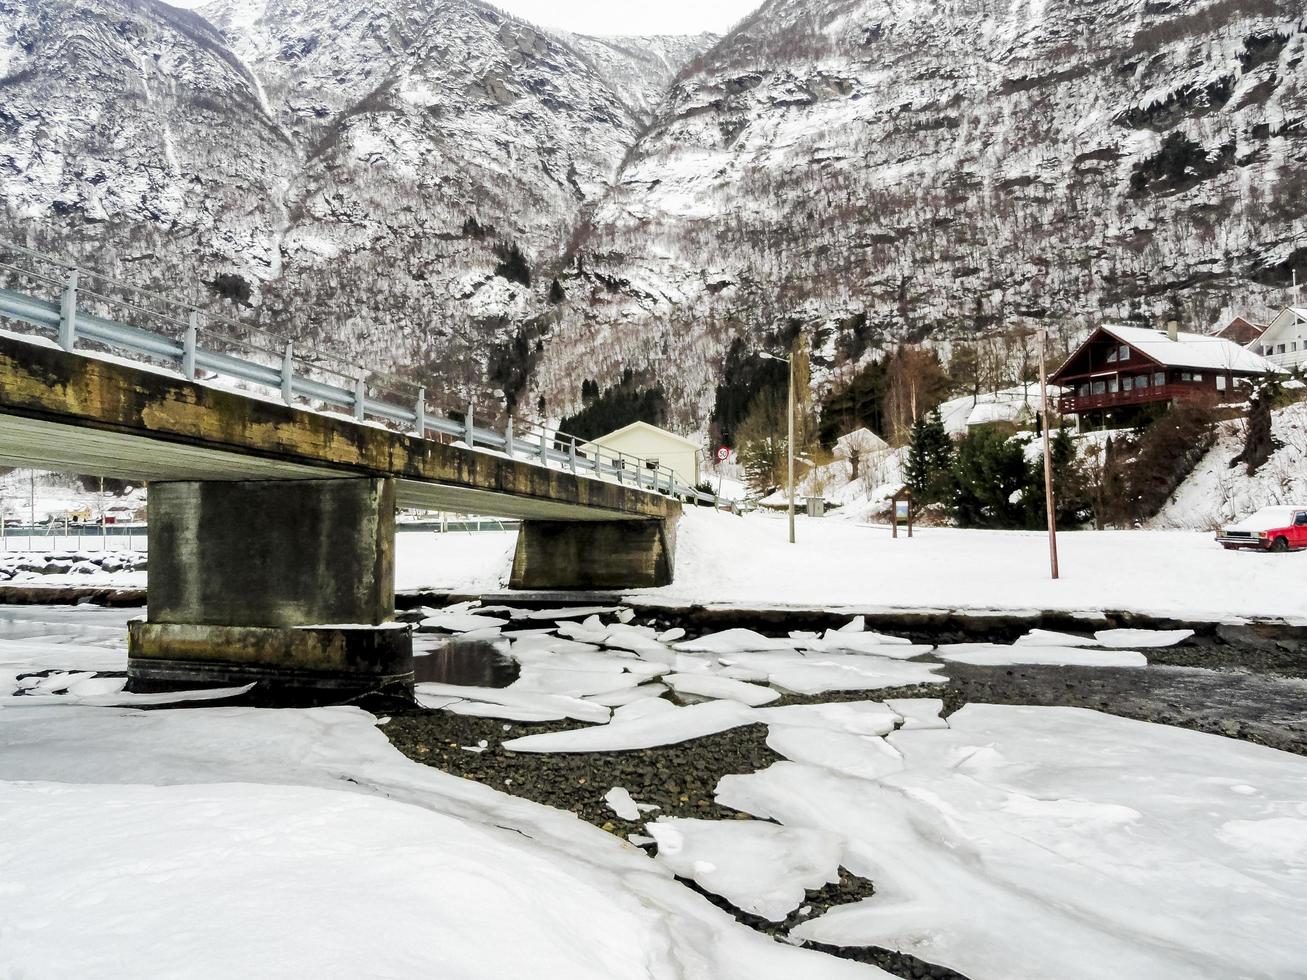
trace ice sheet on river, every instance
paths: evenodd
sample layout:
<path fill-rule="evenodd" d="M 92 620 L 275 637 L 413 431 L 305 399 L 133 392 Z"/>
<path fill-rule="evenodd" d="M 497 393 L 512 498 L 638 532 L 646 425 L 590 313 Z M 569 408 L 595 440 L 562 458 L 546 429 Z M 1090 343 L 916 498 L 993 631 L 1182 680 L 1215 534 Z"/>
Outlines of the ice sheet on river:
<path fill-rule="evenodd" d="M 494 688 L 454 685 L 430 682 L 423 682 L 414 686 L 417 693 L 421 697 L 454 698 L 513 708 L 521 708 L 540 713 L 549 713 L 554 718 L 571 718 L 582 721 L 603 723 L 609 720 L 611 713 L 607 707 L 569 696 L 515 688 Z M 543 716 L 531 720 L 546 720 Z"/>
<path fill-rule="evenodd" d="M 746 668 L 764 673 L 772 685 L 797 694 L 814 695 L 830 691 L 850 691 L 931 683 L 942 683 L 948 679 L 935 673 L 944 666 L 935 662 L 905 661 L 867 654 L 817 653 L 790 652 L 743 652 L 719 655 L 723 664 Z"/>
<path fill-rule="evenodd" d="M 841 836 L 821 830 L 784 828 L 766 821 L 714 820 L 666 818 L 646 824 L 646 829 L 658 844 L 657 860 L 680 877 L 692 879 L 704 889 L 723 898 L 742 911 L 779 923 L 805 900 L 805 890 L 817 888 L 837 880 L 843 846 Z"/>
<path fill-rule="evenodd" d="M 793 935 L 836 945 L 877 945 L 908 952 L 978 980 L 1037 976 L 1134 980 L 1299 976 L 1306 961 L 1300 922 L 1307 921 L 1307 759 L 1231 739 L 1077 709 L 970 704 L 950 717 L 948 730 L 900 730 L 887 739 L 904 756 L 903 770 L 870 780 L 837 771 L 839 760 L 826 757 L 826 767 L 781 762 L 758 774 L 725 776 L 717 789 L 717 802 L 790 826 L 831 830 L 848 838 L 845 867 L 876 882 L 876 896 L 802 924 Z"/>
<path fill-rule="evenodd" d="M 751 706 L 760 706 L 780 699 L 780 693 L 767 687 L 705 672 L 667 674 L 661 680 L 679 694 L 688 694 L 712 698 L 733 700 Z"/>
<path fill-rule="evenodd" d="M 1109 667 L 1146 667 L 1149 661 L 1138 651 L 1090 649 L 1081 647 L 1049 647 L 1018 643 L 1013 645 L 982 643 L 947 644 L 938 648 L 935 655 L 948 662 L 984 666 L 1033 665 Z"/>
<path fill-rule="evenodd" d="M 518 752 L 556 753 L 625 751 L 678 743 L 758 722 L 753 710 L 738 702 L 724 700 L 706 702 L 631 718 L 616 719 L 607 725 L 550 733 L 535 734 L 502 742 L 503 748 Z"/>
<path fill-rule="evenodd" d="M 1110 629 L 1095 631 L 1095 640 L 1102 646 L 1116 648 L 1140 647 L 1145 648 L 1157 648 L 1173 646 L 1193 636 L 1195 631 L 1191 629 L 1161 630 L 1135 629 Z"/>
<path fill-rule="evenodd" d="M 354 707 L 277 711 L 237 708 L 149 712 L 71 707 L 0 713 L 0 877 L 10 888 L 0 888 L 0 973 L 110 977 L 275 975 L 293 961 L 298 972 L 321 976 L 426 975 L 465 980 L 496 976 L 567 980 L 626 978 L 742 980 L 887 980 L 880 970 L 772 942 L 681 885 L 645 853 L 576 817 L 407 760 L 390 745 L 372 717 Z M 185 910 L 186 929 L 177 929 L 178 909 Z"/>

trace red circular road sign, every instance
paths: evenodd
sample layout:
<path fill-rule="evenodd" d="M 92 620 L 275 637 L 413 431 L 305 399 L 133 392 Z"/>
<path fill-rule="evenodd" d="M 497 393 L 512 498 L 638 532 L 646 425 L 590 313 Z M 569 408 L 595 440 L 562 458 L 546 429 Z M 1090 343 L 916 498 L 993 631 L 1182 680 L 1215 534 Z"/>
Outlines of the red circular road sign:
<path fill-rule="evenodd" d="M 728 460 L 730 455 L 730 450 L 727 446 L 722 446 L 717 450 L 716 457 L 719 462 L 724 462 Z"/>

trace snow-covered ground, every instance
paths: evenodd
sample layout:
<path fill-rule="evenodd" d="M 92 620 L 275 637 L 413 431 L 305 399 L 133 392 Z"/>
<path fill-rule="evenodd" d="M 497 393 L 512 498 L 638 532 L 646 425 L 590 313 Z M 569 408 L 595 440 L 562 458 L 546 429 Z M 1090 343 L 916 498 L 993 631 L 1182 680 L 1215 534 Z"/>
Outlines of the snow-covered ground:
<path fill-rule="evenodd" d="M 1270 617 L 1306 623 L 1307 554 L 1272 555 L 1222 550 L 1209 532 L 1168 530 L 1066 531 L 1058 534 L 1061 579 L 1050 581 L 1046 534 L 1036 532 L 917 527 L 913 537 L 892 538 L 888 526 L 799 516 L 796 545 L 788 545 L 784 515 L 759 513 L 741 517 L 688 508 L 678 530 L 676 578 L 671 586 L 636 593 L 641 600 L 681 604 L 839 609 L 869 612 L 900 609 L 995 611 L 1053 610 L 1092 613 L 1120 609 L 1201 622 Z M 478 596 L 507 587 L 517 532 L 403 533 L 397 536 L 396 585 L 400 591 L 430 589 Z M 143 571 L 68 575 L 24 575 L 24 584 L 145 586 Z"/>
<path fill-rule="evenodd" d="M 815 607 L 1078 610 L 1126 610 L 1198 620 L 1219 620 L 1235 617 L 1286 617 L 1306 620 L 1307 554 L 1272 555 L 1223 551 L 1208 532 L 1082 531 L 1059 533 L 1060 580 L 1050 580 L 1047 535 L 1037 532 L 918 528 L 910 539 L 902 531 L 896 540 L 885 526 L 859 526 L 819 519 L 799 521 L 796 545 L 788 545 L 783 519 L 758 516 L 743 519 L 688 511 L 678 535 L 677 576 L 672 586 L 645 595 L 668 601 L 749 605 L 802 605 Z"/>
<path fill-rule="evenodd" d="M 645 600 L 691 604 L 722 604 L 753 608 L 781 606 L 867 610 L 906 609 L 1132 611 L 1192 620 L 1217 621 L 1243 617 L 1272 617 L 1307 622 L 1307 554 L 1272 555 L 1222 550 L 1209 533 L 1177 531 L 1077 531 L 1058 534 L 1061 579 L 1049 579 L 1047 536 L 1039 532 L 917 528 L 912 538 L 892 538 L 888 527 L 799 517 L 796 545 L 788 545 L 784 516 L 757 514 L 740 517 L 689 508 L 679 524 L 675 581 L 669 587 L 638 593 Z M 477 594 L 507 583 L 514 535 L 486 533 L 458 536 L 401 535 L 398 560 L 400 588 L 433 586 Z"/>
<path fill-rule="evenodd" d="M 695 738 L 683 714 L 768 726 L 767 744 L 784 759 L 760 771 L 722 777 L 715 801 L 759 820 L 670 819 L 620 786 L 606 792 L 610 807 L 646 831 L 624 840 L 572 815 L 406 759 L 386 740 L 383 720 L 355 708 L 283 710 L 199 706 L 180 711 L 88 706 L 74 695 L 0 695 L 0 975 L 25 976 L 415 976 L 705 980 L 888 977 L 880 970 L 777 942 L 749 929 L 671 877 L 680 874 L 746 911 L 780 922 L 842 867 L 875 883 L 874 896 L 805 919 L 788 934 L 828 944 L 895 948 L 978 980 L 1039 976 L 1135 980 L 1298 976 L 1307 950 L 1299 927 L 1307 913 L 1307 759 L 1253 744 L 1076 709 L 969 704 L 945 720 L 934 698 L 750 708 L 727 688 L 683 708 L 669 702 L 659 681 L 681 672 L 781 687 L 798 669 L 867 662 L 865 686 L 875 684 L 877 662 L 922 667 L 930 649 L 865 631 L 857 618 L 841 630 L 776 638 L 737 629 L 691 640 L 637 625 L 620 609 L 564 625 L 489 606 L 476 615 L 430 617 L 470 636 L 492 630 L 522 666 L 519 694 L 603 707 L 595 675 L 657 691 L 620 705 L 567 752 L 612 751 L 641 726 L 648 746 Z M 0 670 L 112 670 L 121 664 L 125 613 L 84 608 L 13 610 L 0 619 Z M 1081 638 L 1039 632 L 1012 647 L 1084 654 L 1095 645 L 1184 643 L 1185 635 L 1141 632 Z M 655 859 L 635 844 L 652 838 L 660 847 Z"/>
<path fill-rule="evenodd" d="M 1272 431 L 1280 446 L 1254 476 L 1248 476 L 1244 464 L 1230 464 L 1243 451 L 1246 423 L 1242 418 L 1220 424 L 1217 441 L 1151 523 L 1157 527 L 1214 528 L 1221 523 L 1249 515 L 1266 506 L 1281 505 L 1307 505 L 1307 402 L 1300 402 L 1272 413 Z"/>

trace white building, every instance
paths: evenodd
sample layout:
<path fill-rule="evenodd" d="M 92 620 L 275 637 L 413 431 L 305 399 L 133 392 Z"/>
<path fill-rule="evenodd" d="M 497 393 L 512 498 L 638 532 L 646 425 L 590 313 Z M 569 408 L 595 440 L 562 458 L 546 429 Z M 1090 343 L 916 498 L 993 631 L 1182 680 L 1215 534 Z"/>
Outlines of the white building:
<path fill-rule="evenodd" d="M 591 453 L 596 446 L 612 453 L 621 453 L 627 456 L 640 459 L 648 469 L 668 468 L 672 470 L 678 481 L 693 488 L 698 482 L 700 444 L 696 441 L 642 421 L 637 421 L 606 435 L 600 437 L 582 447 L 583 452 Z"/>
<path fill-rule="evenodd" d="M 1248 345 L 1250 350 L 1260 354 L 1279 367 L 1293 369 L 1307 363 L 1307 307 L 1288 307 L 1272 320 L 1260 337 Z"/>

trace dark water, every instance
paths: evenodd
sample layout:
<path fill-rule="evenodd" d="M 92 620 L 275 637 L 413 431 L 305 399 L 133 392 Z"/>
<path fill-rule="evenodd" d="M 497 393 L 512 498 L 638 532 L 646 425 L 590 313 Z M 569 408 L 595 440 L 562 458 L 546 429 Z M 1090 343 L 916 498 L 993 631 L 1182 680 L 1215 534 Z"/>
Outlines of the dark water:
<path fill-rule="evenodd" d="M 415 681 L 420 682 L 435 682 L 455 685 L 500 688 L 507 687 L 518 678 L 520 668 L 516 661 L 500 652 L 494 644 L 484 641 L 460 641 L 456 639 L 445 642 L 425 653 L 415 641 L 414 662 Z"/>

